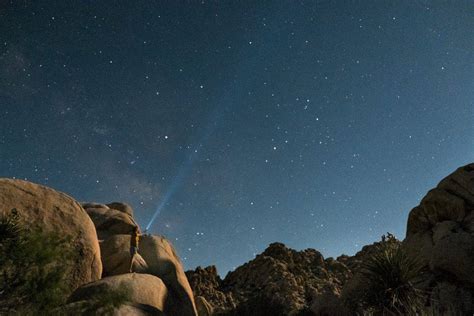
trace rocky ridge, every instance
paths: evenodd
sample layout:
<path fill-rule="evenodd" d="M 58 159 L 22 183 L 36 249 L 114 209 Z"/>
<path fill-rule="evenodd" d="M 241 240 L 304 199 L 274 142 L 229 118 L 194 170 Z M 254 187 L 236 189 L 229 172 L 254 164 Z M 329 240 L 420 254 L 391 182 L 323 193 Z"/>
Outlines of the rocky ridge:
<path fill-rule="evenodd" d="M 270 310 L 272 315 L 354 315 L 356 311 L 351 311 L 346 305 L 361 281 L 361 265 L 371 257 L 383 243 L 389 242 L 396 243 L 410 256 L 421 263 L 424 267 L 418 287 L 424 293 L 428 293 L 425 304 L 427 309 L 436 315 L 449 315 L 454 314 L 471 315 L 474 310 L 474 164 L 470 164 L 458 169 L 440 182 L 438 186 L 429 192 L 409 214 L 406 238 L 401 242 L 389 237 L 389 241 L 385 240 L 366 246 L 353 256 L 342 255 L 336 259 L 330 258 L 324 259 L 320 253 L 313 249 L 297 251 L 288 248 L 280 243 L 271 244 L 265 251 L 254 259 L 231 272 L 222 280 L 218 275 L 215 267 L 198 268 L 186 273 L 196 297 L 203 297 L 214 309 L 215 315 L 266 315 Z"/>

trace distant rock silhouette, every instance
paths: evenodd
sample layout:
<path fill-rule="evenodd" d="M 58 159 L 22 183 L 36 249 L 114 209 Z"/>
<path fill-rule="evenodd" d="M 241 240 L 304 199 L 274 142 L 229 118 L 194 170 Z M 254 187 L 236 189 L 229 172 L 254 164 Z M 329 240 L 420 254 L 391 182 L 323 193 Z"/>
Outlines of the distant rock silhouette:
<path fill-rule="evenodd" d="M 325 260 L 321 254 L 313 249 L 298 251 L 293 250 L 280 243 L 273 243 L 261 254 L 251 261 L 229 273 L 224 280 L 220 280 L 214 267 L 202 268 L 187 272 L 188 278 L 195 294 L 205 297 L 217 313 L 231 313 L 234 309 L 238 315 L 264 315 L 266 311 L 270 311 L 274 314 L 290 315 L 306 309 L 320 300 L 326 300 L 328 296 L 339 296 L 343 285 L 347 279 L 351 277 L 351 272 L 344 264 L 331 258 Z"/>

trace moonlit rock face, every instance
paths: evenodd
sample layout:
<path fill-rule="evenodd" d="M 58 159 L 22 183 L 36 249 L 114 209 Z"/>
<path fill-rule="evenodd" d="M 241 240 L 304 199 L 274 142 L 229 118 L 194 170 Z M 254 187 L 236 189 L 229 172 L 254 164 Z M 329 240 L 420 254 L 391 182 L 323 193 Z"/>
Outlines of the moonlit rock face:
<path fill-rule="evenodd" d="M 171 242 L 162 236 L 149 235 L 145 235 L 141 238 L 140 245 L 140 254 L 148 265 L 148 273 L 155 275 L 161 278 L 170 290 L 173 296 L 173 301 L 174 307 L 182 316 L 192 315 L 196 315 L 196 310 L 193 293 L 185 274 L 183 266 Z"/>
<path fill-rule="evenodd" d="M 441 306 L 454 306 L 458 310 L 467 312 L 474 309 L 473 303 L 474 293 L 468 289 L 474 285 L 474 164 L 470 164 L 460 168 L 442 180 L 435 189 L 431 190 L 422 200 L 419 206 L 415 207 L 409 214 L 406 239 L 403 243 L 409 254 L 414 257 L 418 258 L 429 268 L 435 281 L 432 296 L 432 301 L 439 301 Z M 453 279 L 444 279 L 445 275 L 451 275 Z"/>
<path fill-rule="evenodd" d="M 96 228 L 99 240 L 104 240 L 111 236 L 118 234 L 130 234 L 138 225 L 130 214 L 133 214 L 133 211 L 126 212 L 105 206 L 101 204 L 83 204 L 84 207 L 87 213 L 93 221 Z M 116 206 L 116 204 L 111 204 L 112 206 Z"/>
<path fill-rule="evenodd" d="M 25 181 L 0 178 L 0 215 L 8 214 L 12 209 L 16 209 L 20 217 L 20 222 L 31 228 L 37 227 L 47 232 L 53 232 L 63 236 L 72 236 L 75 250 L 81 254 L 81 260 L 75 263 L 69 279 L 71 291 L 83 284 L 97 280 L 101 277 L 102 267 L 100 256 L 100 249 L 94 224 L 79 203 L 69 196 L 65 194 L 44 186 Z"/>
<path fill-rule="evenodd" d="M 108 276 L 129 273 L 130 267 L 130 234 L 126 235 L 113 235 L 100 242 L 102 265 L 103 263 L 103 276 Z M 146 262 L 139 253 L 134 256 L 134 259 L 132 265 L 132 271 L 138 273 L 146 273 L 148 266 Z"/>
<path fill-rule="evenodd" d="M 129 273 L 130 274 L 125 274 L 107 277 L 92 283 L 83 286 L 74 292 L 69 299 L 70 304 L 72 302 L 88 301 L 92 300 L 101 293 L 104 293 L 127 289 L 129 293 L 131 302 L 151 306 L 163 312 L 165 311 L 166 303 L 168 296 L 168 291 L 162 280 L 155 276 L 147 274 Z"/>

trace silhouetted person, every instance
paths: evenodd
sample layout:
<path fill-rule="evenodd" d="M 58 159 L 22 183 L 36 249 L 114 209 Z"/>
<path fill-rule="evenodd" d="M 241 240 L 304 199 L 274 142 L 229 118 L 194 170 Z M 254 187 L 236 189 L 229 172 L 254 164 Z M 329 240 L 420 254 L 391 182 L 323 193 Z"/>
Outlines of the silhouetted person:
<path fill-rule="evenodd" d="M 135 226 L 132 231 L 131 233 L 130 244 L 130 266 L 129 270 L 131 274 L 132 272 L 133 262 L 136 254 L 138 254 L 139 246 L 139 240 L 141 235 L 137 226 Z"/>

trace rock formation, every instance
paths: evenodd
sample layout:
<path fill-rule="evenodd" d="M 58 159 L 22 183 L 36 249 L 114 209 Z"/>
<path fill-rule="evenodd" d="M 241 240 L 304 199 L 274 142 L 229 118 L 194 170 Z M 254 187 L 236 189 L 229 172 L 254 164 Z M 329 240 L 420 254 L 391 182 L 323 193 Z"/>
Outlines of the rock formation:
<path fill-rule="evenodd" d="M 79 259 L 73 262 L 72 272 L 67 280 L 70 285 L 68 294 L 72 293 L 67 305 L 58 308 L 57 313 L 75 314 L 88 313 L 122 315 L 197 315 L 193 294 L 178 256 L 170 242 L 163 237 L 147 235 L 142 236 L 140 246 L 140 254 L 134 257 L 133 266 L 134 273 L 129 273 L 130 255 L 130 234 L 133 228 L 138 226 L 133 217 L 133 210 L 129 205 L 116 202 L 108 204 L 84 203 L 83 207 L 72 198 L 67 195 L 46 187 L 25 181 L 8 179 L 0 179 L 0 215 L 8 215 L 15 208 L 21 223 L 30 228 L 39 228 L 45 232 L 54 232 L 62 236 L 70 236 L 73 248 Z M 109 298 L 122 288 L 129 289 L 128 297 L 111 311 L 94 299 L 102 294 Z M 212 314 L 212 308 L 201 299 L 200 308 Z"/>
<path fill-rule="evenodd" d="M 139 255 L 135 256 L 133 271 L 139 273 L 146 273 L 154 275 L 162 279 L 169 291 L 173 304 L 169 304 L 168 308 L 177 307 L 181 315 L 192 315 L 195 311 L 194 296 L 183 269 L 182 264 L 173 247 L 170 242 L 161 236 L 145 235 L 141 237 Z M 102 259 L 104 270 L 104 276 L 110 276 L 128 273 L 130 260 L 130 235 L 120 235 L 113 235 L 101 242 Z"/>
<path fill-rule="evenodd" d="M 215 266 L 210 266 L 205 268 L 198 267 L 192 271 L 187 271 L 186 275 L 192 288 L 193 292 L 196 297 L 204 297 L 207 303 L 211 305 L 215 313 L 222 313 L 236 308 L 236 304 L 230 291 L 224 291 L 222 288 L 222 280 L 219 276 Z"/>
<path fill-rule="evenodd" d="M 439 312 L 443 313 L 452 309 L 461 311 L 466 314 L 472 314 L 474 310 L 474 163 L 460 168 L 444 179 L 422 199 L 421 203 L 410 212 L 408 220 L 406 238 L 403 243 L 406 249 L 411 255 L 420 259 L 429 270 L 429 277 L 425 283 L 424 290 L 431 293 L 429 300 Z"/>
<path fill-rule="evenodd" d="M 147 306 L 153 307 L 161 311 L 165 311 L 168 297 L 168 291 L 162 280 L 152 275 L 135 273 L 128 273 L 104 278 L 98 281 L 90 283 L 79 288 L 70 296 L 69 301 L 70 303 L 75 302 L 88 301 L 93 300 L 105 292 L 112 292 L 120 290 L 126 290 L 131 302 Z"/>
<path fill-rule="evenodd" d="M 141 240 L 140 245 L 140 252 L 144 259 L 148 265 L 148 273 L 158 276 L 162 279 L 168 288 L 173 299 L 174 306 L 179 307 L 179 315 L 192 315 L 196 313 L 193 293 L 187 279 L 181 262 L 174 248 L 168 240 L 161 236 L 148 235 L 144 235 Z"/>
<path fill-rule="evenodd" d="M 385 245 L 392 243 L 411 259 L 419 261 L 423 267 L 417 286 L 425 296 L 428 313 L 446 315 L 450 314 L 469 315 L 474 314 L 474 163 L 460 168 L 440 182 L 437 187 L 431 190 L 409 214 L 406 238 L 402 243 L 393 238 L 365 246 L 353 256 L 342 255 L 336 259 L 324 257 L 315 249 L 293 250 L 280 243 L 272 243 L 265 251 L 228 274 L 224 279 L 220 278 L 214 266 L 184 272 L 182 264 L 171 243 L 162 236 L 143 235 L 141 239 L 139 253 L 133 263 L 133 273 L 128 273 L 130 260 L 130 233 L 133 227 L 138 226 L 133 218 L 133 210 L 129 205 L 116 202 L 108 204 L 84 203 L 82 207 L 71 197 L 48 188 L 20 180 L 0 179 L 0 214 L 4 214 L 13 208 L 17 209 L 23 222 L 48 231 L 57 231 L 72 237 L 77 250 L 83 255 L 70 278 L 72 294 L 68 303 L 57 311 L 68 314 L 78 314 L 90 309 L 95 297 L 125 288 L 130 291 L 128 301 L 113 309 L 112 315 L 198 315 L 203 316 L 224 315 L 353 315 L 355 311 L 350 303 L 363 283 L 364 264 Z M 98 314 L 111 313 L 99 304 L 92 310 Z"/>
<path fill-rule="evenodd" d="M 104 241 L 100 242 L 102 265 L 103 263 L 103 277 L 104 277 L 129 273 L 131 256 L 130 255 L 130 235 L 123 235 L 114 235 L 108 238 Z M 136 254 L 132 266 L 132 271 L 139 273 L 147 273 L 148 265 L 140 254 Z"/>
<path fill-rule="evenodd" d="M 271 311 L 273 315 L 292 315 L 306 310 L 317 301 L 326 300 L 329 294 L 338 296 L 345 281 L 351 277 L 351 272 L 345 265 L 331 258 L 325 260 L 321 254 L 313 249 L 298 251 L 293 250 L 280 243 L 273 243 L 261 254 L 251 261 L 231 272 L 222 281 L 218 276 L 214 267 L 202 268 L 187 272 L 194 294 L 205 297 L 217 313 L 231 313 L 235 311 L 239 316 L 251 313 L 255 315 L 262 315 L 267 311 Z"/>
<path fill-rule="evenodd" d="M 37 227 L 46 232 L 54 232 L 59 233 L 63 236 L 71 236 L 74 249 L 81 258 L 74 267 L 69 280 L 71 291 L 84 284 L 100 279 L 102 271 L 102 266 L 100 258 L 100 250 L 95 228 L 93 223 L 79 203 L 67 195 L 44 186 L 25 181 L 1 178 L 0 183 L 0 215 L 7 215 L 12 209 L 16 209 L 22 222 L 31 228 Z"/>
<path fill-rule="evenodd" d="M 361 281 L 359 272 L 363 263 L 377 251 L 382 242 L 377 242 L 364 248 L 353 256 L 342 255 L 335 260 L 331 258 L 325 259 L 317 251 L 310 249 L 300 252 L 289 249 L 278 243 L 271 244 L 264 252 L 251 261 L 231 272 L 221 281 L 214 266 L 186 272 L 195 295 L 204 297 L 214 310 L 214 314 L 231 315 L 265 315 L 269 313 L 273 315 L 292 315 L 300 313 L 316 315 L 350 315 L 355 314 L 346 305 Z M 472 315 L 474 311 L 474 163 L 460 168 L 440 182 L 438 186 L 427 194 L 418 206 L 411 210 L 408 221 L 406 238 L 401 245 L 411 259 L 421 261 L 427 271 L 420 276 L 419 288 L 426 295 L 426 308 L 429 313 L 444 315 L 452 314 Z M 400 245 L 400 241 L 390 238 L 390 242 Z"/>
<path fill-rule="evenodd" d="M 93 203 L 84 203 L 82 206 L 90 216 L 96 228 L 99 240 L 104 240 L 111 236 L 119 234 L 129 234 L 134 227 L 139 225 L 134 220 L 132 216 L 133 212 L 129 206 L 121 203 L 112 203 L 108 205 Z"/>
<path fill-rule="evenodd" d="M 193 293 L 186 277 L 182 264 L 171 243 L 162 236 L 142 235 L 139 244 L 139 254 L 135 255 L 132 267 L 133 273 L 142 273 L 152 275 L 161 280 L 166 288 L 167 303 L 164 309 L 157 308 L 169 315 L 197 315 Z M 103 265 L 103 274 L 104 280 L 114 276 L 129 275 L 130 261 L 130 234 L 133 228 L 138 226 L 133 217 L 133 210 L 129 205 L 115 202 L 110 204 L 88 203 L 82 203 L 84 207 L 96 226 L 97 233 L 100 240 L 101 258 Z M 132 300 L 133 303 L 142 304 L 140 301 Z"/>

